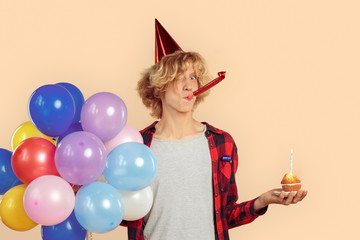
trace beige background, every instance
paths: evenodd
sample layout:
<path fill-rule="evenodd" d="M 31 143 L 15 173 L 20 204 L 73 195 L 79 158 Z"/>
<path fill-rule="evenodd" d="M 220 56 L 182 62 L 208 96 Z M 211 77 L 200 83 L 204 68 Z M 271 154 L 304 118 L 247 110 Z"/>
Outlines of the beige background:
<path fill-rule="evenodd" d="M 128 124 L 140 129 L 153 121 L 139 99 L 135 90 L 137 80 L 142 70 L 154 63 L 154 17 L 158 19 L 184 50 L 199 51 L 207 60 L 210 71 L 215 78 L 217 71 L 227 70 L 226 79 L 212 90 L 211 94 L 196 112 L 196 119 L 206 121 L 231 133 L 237 142 L 240 160 L 237 181 L 240 200 L 248 200 L 271 188 L 278 187 L 283 174 L 289 170 L 290 149 L 294 148 L 294 170 L 309 191 L 308 197 L 300 204 L 293 206 L 271 206 L 266 214 L 252 223 L 230 231 L 232 239 L 338 239 L 349 235 L 353 239 L 358 236 L 359 192 L 357 187 L 359 162 L 360 110 L 359 82 L 360 42 L 359 25 L 360 21 L 358 1 L 310 0 L 214 1 L 210 0 L 156 1 L 67 0 L 59 1 L 37 0 L 0 0 L 0 110 L 1 114 L 0 147 L 10 149 L 11 136 L 18 125 L 28 120 L 27 103 L 32 91 L 43 85 L 63 81 L 72 83 L 80 88 L 86 99 L 96 92 L 107 91 L 117 94 L 125 101 L 129 111 Z M 0 239 L 41 239 L 40 226 L 26 232 L 15 232 L 0 222 Z M 94 239 L 126 239 L 125 230 L 120 227 L 110 233 L 94 235 Z"/>

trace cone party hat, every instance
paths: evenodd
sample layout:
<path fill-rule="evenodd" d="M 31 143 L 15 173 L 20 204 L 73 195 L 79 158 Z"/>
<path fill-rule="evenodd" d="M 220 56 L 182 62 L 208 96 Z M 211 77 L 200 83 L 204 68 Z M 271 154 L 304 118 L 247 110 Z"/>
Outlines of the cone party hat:
<path fill-rule="evenodd" d="M 174 51 L 182 50 L 181 48 L 165 29 L 159 22 L 156 18 L 155 21 L 155 63 L 158 63 L 161 59 L 163 57 L 167 55 L 176 52 Z"/>

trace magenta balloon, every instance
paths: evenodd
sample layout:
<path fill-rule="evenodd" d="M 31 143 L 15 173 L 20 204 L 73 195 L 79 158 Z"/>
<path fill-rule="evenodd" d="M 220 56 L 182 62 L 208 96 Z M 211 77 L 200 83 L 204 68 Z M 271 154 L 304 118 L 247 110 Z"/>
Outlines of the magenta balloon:
<path fill-rule="evenodd" d="M 106 92 L 101 92 L 93 95 L 85 101 L 81 111 L 81 123 L 84 131 L 87 131 L 92 133 L 99 137 L 104 143 L 117 135 L 122 129 L 125 125 L 127 120 L 127 109 L 125 104 L 121 98 L 116 95 L 112 93 Z"/>
<path fill-rule="evenodd" d="M 107 153 L 109 154 L 113 148 L 114 149 L 117 146 L 123 143 L 130 142 L 134 142 L 143 143 L 143 139 L 139 131 L 133 127 L 129 125 L 125 125 L 125 127 L 112 139 L 104 143 Z"/>
<path fill-rule="evenodd" d="M 91 183 L 101 176 L 106 164 L 106 150 L 104 145 L 98 137 L 92 133 L 83 131 L 71 133 L 63 138 L 58 145 L 55 154 L 55 165 L 60 175 L 69 182 L 76 185 L 83 185 Z"/>
<path fill-rule="evenodd" d="M 27 187 L 25 191 L 23 201 L 24 205 L 24 209 L 28 216 L 36 223 L 47 226 L 55 225 L 62 222 L 69 217 L 75 206 L 75 195 L 70 184 L 60 177 L 52 175 L 44 175 L 33 180 Z"/>

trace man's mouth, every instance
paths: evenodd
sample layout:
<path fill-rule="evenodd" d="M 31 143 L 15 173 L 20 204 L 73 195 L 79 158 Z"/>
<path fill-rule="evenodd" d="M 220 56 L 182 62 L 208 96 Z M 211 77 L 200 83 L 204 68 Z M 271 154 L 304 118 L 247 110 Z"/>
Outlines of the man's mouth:
<path fill-rule="evenodd" d="M 191 101 L 194 96 L 193 94 L 192 94 L 186 97 L 186 99 L 190 101 L 190 99 Z"/>

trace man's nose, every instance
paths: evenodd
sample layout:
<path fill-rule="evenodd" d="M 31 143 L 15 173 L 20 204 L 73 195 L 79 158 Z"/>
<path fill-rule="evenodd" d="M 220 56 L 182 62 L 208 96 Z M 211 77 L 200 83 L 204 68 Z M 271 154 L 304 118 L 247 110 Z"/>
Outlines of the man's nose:
<path fill-rule="evenodd" d="M 192 80 L 187 79 L 186 81 L 185 79 L 184 90 L 189 91 L 191 91 L 193 87 L 191 81 Z"/>

